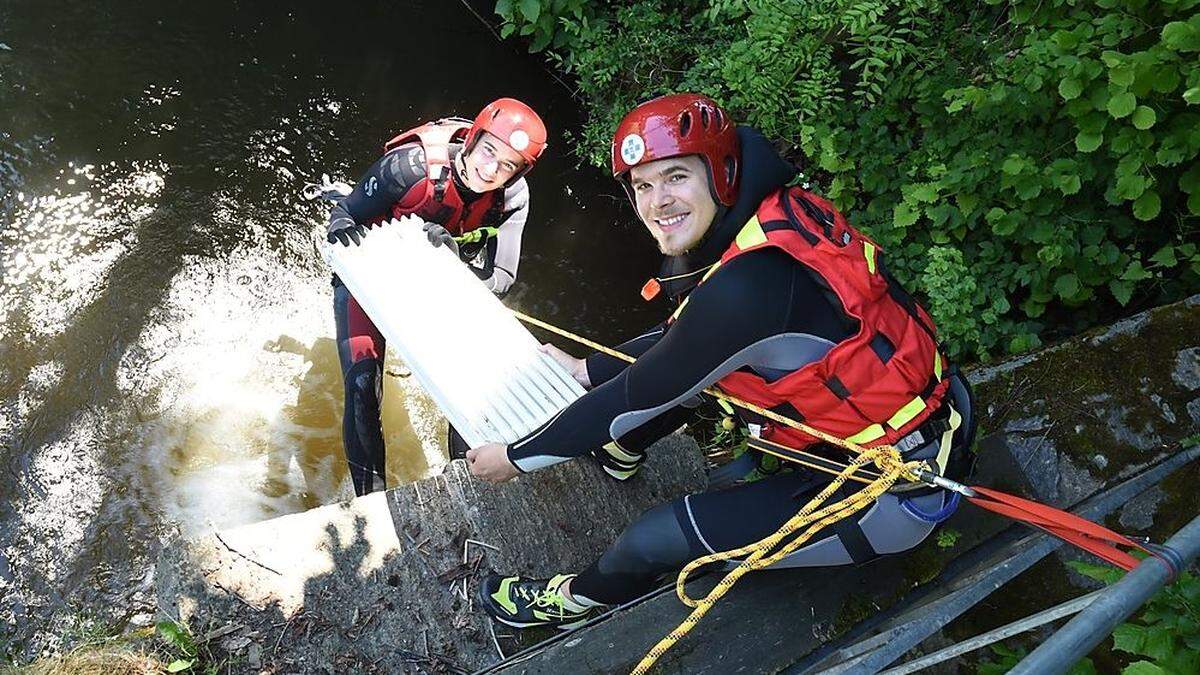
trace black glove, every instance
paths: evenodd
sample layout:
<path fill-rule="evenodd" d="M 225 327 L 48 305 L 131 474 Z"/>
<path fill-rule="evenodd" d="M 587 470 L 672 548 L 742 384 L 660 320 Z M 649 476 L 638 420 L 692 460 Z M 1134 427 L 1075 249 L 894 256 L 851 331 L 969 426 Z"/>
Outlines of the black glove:
<path fill-rule="evenodd" d="M 339 242 L 348 247 L 352 240 L 355 245 L 361 244 L 361 240 L 365 237 L 365 226 L 355 223 L 351 218 L 340 218 L 329 224 L 327 232 L 327 239 L 331 244 Z"/>
<path fill-rule="evenodd" d="M 434 247 L 445 245 L 456 255 L 458 255 L 459 249 L 457 243 L 451 234 L 442 226 L 436 223 L 430 222 L 426 222 L 423 226 L 423 230 L 426 234 L 429 241 Z"/>

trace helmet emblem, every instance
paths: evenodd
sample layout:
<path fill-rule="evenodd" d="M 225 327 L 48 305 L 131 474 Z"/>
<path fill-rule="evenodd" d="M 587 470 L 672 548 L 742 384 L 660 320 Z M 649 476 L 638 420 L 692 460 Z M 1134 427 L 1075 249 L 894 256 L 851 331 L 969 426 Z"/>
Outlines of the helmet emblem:
<path fill-rule="evenodd" d="M 518 129 L 512 132 L 509 137 L 509 145 L 515 150 L 519 152 L 525 150 L 529 145 L 530 139 L 528 134 L 524 130 Z"/>
<path fill-rule="evenodd" d="M 629 165 L 633 165 L 639 162 L 644 156 L 646 147 L 642 138 L 638 134 L 634 133 L 626 136 L 621 143 L 621 155 L 623 160 Z"/>

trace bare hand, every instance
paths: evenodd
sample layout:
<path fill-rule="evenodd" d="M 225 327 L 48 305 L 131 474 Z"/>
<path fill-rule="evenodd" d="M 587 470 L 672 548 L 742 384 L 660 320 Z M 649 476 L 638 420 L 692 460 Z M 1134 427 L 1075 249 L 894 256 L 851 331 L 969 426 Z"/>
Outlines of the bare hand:
<path fill-rule="evenodd" d="M 591 389 L 590 378 L 588 374 L 585 359 L 578 359 L 549 343 L 545 343 L 538 347 L 540 351 L 550 356 L 561 366 L 582 386 L 586 389 Z"/>
<path fill-rule="evenodd" d="M 466 458 L 472 474 L 481 479 L 493 483 L 500 483 L 511 479 L 520 473 L 508 458 L 507 444 L 491 443 L 467 451 Z"/>

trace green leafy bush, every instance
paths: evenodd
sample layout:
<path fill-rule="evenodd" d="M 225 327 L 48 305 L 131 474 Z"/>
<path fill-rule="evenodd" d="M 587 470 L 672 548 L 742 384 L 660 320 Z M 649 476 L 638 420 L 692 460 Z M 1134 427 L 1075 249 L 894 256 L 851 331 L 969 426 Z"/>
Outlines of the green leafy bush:
<path fill-rule="evenodd" d="M 1134 660 L 1122 670 L 1122 675 L 1169 675 L 1175 673 L 1200 673 L 1200 578 L 1184 571 L 1174 583 L 1161 589 L 1145 604 L 1136 619 L 1120 624 L 1112 633 L 1112 649 L 1130 654 Z M 1124 572 L 1113 567 L 1070 561 L 1071 566 L 1084 575 L 1111 585 L 1123 576 Z"/>
<path fill-rule="evenodd" d="M 1114 304 L 1137 307 L 1178 298 L 1200 288 L 1200 254 L 1196 247 L 1200 192 L 1200 0 L 1104 0 L 1084 4 L 1068 0 L 988 0 L 988 4 L 921 0 L 816 0 L 780 3 L 757 0 L 642 0 L 601 4 L 575 0 L 502 0 L 495 5 L 506 35 L 523 35 L 577 80 L 590 120 L 574 141 L 579 155 L 596 166 L 606 166 L 611 132 L 620 116 L 647 97 L 683 90 L 704 91 L 780 143 L 781 150 L 805 164 L 809 180 L 885 247 L 892 272 L 909 288 L 923 295 L 956 355 L 986 357 L 1035 347 L 1046 330 L 1074 330 L 1112 317 Z"/>

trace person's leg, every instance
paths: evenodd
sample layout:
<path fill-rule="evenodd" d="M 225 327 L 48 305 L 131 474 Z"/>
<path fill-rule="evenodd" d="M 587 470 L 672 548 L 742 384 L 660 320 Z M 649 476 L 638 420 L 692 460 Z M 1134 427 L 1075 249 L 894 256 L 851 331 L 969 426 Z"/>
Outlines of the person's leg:
<path fill-rule="evenodd" d="M 517 588 L 533 598 L 552 598 L 555 606 L 569 608 L 569 618 L 576 623 L 585 619 L 593 607 L 628 602 L 653 589 L 662 575 L 673 572 L 703 555 L 740 548 L 774 534 L 828 483 L 825 477 L 795 470 L 725 490 L 690 495 L 649 510 L 629 527 L 597 561 L 576 576 L 558 575 L 551 582 L 493 575 L 485 580 L 480 592 L 486 610 L 501 621 L 518 627 L 564 623 L 540 619 L 527 611 L 515 622 L 513 616 L 529 607 L 510 591 Z M 774 567 L 829 566 L 868 562 L 880 555 L 902 552 L 919 544 L 936 526 L 903 508 L 901 497 L 886 493 L 867 509 L 817 532 L 813 538 Z M 945 504 L 945 493 L 938 492 L 913 499 L 921 512 L 935 512 Z M 844 498 L 862 487 L 856 483 L 835 493 L 834 499 Z"/>
<path fill-rule="evenodd" d="M 380 414 L 383 358 L 385 346 L 384 339 L 344 285 L 336 284 L 334 290 L 334 308 L 337 327 L 337 344 L 344 382 L 343 442 L 356 495 L 365 495 L 376 489 L 376 476 L 379 488 L 386 487 L 385 468 L 385 452 Z"/>
<path fill-rule="evenodd" d="M 710 515 L 705 531 L 728 527 L 734 532 L 763 532 L 754 539 L 746 538 L 745 544 L 771 533 L 799 508 L 791 495 L 809 480 L 789 473 L 727 490 L 685 497 L 650 509 L 629 526 L 600 558 L 578 575 L 558 575 L 549 581 L 492 575 L 485 578 L 480 587 L 480 599 L 485 610 L 499 621 L 515 627 L 542 625 L 572 626 L 586 619 L 594 607 L 623 603 L 634 599 L 653 589 L 661 576 L 677 570 L 690 561 L 710 552 L 696 532 L 690 501 L 700 500 L 706 514 L 724 512 L 724 518 L 716 519 Z M 551 603 L 557 613 L 547 614 L 544 605 Z"/>
<path fill-rule="evenodd" d="M 646 450 L 655 442 L 679 428 L 691 417 L 693 410 L 684 406 L 677 406 L 652 419 L 617 439 L 592 452 L 608 476 L 622 482 L 630 479 L 637 473 L 646 457 Z"/>
<path fill-rule="evenodd" d="M 636 598 L 653 589 L 660 576 L 678 570 L 690 561 L 713 552 L 732 549 L 761 539 L 773 533 L 805 503 L 797 498 L 823 485 L 824 481 L 799 472 L 788 472 L 752 483 L 740 485 L 729 489 L 689 495 L 652 509 L 632 524 L 602 556 L 570 583 L 569 592 L 574 596 L 601 604 L 619 604 Z"/>

